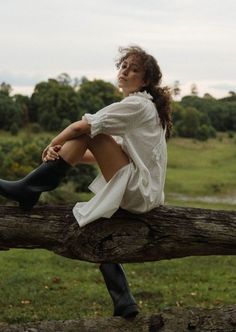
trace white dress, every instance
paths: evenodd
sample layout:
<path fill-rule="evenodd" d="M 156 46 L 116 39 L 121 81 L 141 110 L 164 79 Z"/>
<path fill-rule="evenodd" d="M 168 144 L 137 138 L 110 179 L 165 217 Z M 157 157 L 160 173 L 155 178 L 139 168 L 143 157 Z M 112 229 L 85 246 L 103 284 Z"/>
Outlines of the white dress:
<path fill-rule="evenodd" d="M 101 174 L 96 177 L 88 188 L 96 195 L 87 202 L 78 202 L 73 209 L 73 213 L 80 227 L 82 227 L 91 222 L 101 217 L 110 218 L 119 207 L 127 210 L 133 213 L 144 213 L 160 205 L 164 204 L 164 185 L 166 172 L 167 156 L 165 133 L 160 123 L 160 120 L 155 105 L 152 101 L 152 96 L 146 92 L 138 92 L 129 95 L 120 102 L 114 103 L 100 110 L 94 114 L 86 113 L 83 117 L 91 126 L 91 138 L 101 133 L 112 135 L 129 157 L 130 163 L 122 168 L 107 182 Z"/>

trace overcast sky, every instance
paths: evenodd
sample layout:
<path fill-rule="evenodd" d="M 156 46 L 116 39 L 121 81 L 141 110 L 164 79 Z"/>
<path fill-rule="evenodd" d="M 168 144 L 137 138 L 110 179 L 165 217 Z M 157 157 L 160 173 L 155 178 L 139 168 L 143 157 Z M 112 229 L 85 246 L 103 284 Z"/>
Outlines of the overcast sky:
<path fill-rule="evenodd" d="M 100 0 L 0 0 L 0 83 L 4 81 L 14 88 L 13 93 L 31 94 L 35 85 L 41 81 L 52 77 L 56 78 L 60 73 L 68 73 L 72 78 L 85 76 L 90 79 L 99 78 L 115 83 L 116 73 L 114 63 L 117 53 L 118 47 L 133 44 L 139 45 L 157 58 L 163 73 L 163 84 L 173 85 L 175 80 L 179 80 L 182 88 L 182 95 L 189 94 L 192 82 L 197 84 L 200 96 L 207 92 L 218 98 L 227 95 L 230 90 L 236 91 L 236 44 L 235 40 L 236 24 L 236 0 Z"/>

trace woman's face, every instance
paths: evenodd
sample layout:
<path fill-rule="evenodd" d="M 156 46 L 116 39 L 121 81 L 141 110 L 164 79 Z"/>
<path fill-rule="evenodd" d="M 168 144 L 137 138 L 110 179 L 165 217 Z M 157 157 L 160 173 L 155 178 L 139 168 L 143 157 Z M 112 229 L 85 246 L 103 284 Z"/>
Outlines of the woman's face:
<path fill-rule="evenodd" d="M 145 83 L 143 79 L 144 73 L 144 71 L 142 67 L 138 58 L 134 56 L 129 56 L 128 58 L 123 61 L 119 70 L 118 75 L 118 85 L 122 90 L 124 94 L 124 96 L 128 96 L 131 93 L 136 92 L 138 91 L 145 86 Z"/>

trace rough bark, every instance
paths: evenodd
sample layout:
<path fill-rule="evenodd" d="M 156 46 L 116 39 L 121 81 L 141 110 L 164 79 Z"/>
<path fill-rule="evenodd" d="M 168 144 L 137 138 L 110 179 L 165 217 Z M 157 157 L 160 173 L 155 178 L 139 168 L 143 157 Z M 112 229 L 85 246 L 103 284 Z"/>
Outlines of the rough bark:
<path fill-rule="evenodd" d="M 100 332 L 102 331 L 117 332 L 184 332 L 194 331 L 195 332 L 236 332 L 236 305 L 209 310 L 205 309 L 184 309 L 180 308 L 168 309 L 160 313 L 154 314 L 150 316 L 138 316 L 133 320 L 129 321 L 121 318 L 107 318 L 85 319 L 62 321 L 53 321 L 35 322 L 22 324 L 10 325 L 4 323 L 0 325 L 0 331 L 3 332 L 82 332 Z"/>
<path fill-rule="evenodd" d="M 71 212 L 72 207 L 55 207 L 49 206 L 37 207 L 29 212 L 23 211 L 19 208 L 13 207 L 0 206 L 0 250 L 7 250 L 11 248 L 24 248 L 28 249 L 43 248 L 53 251 L 58 254 L 71 258 L 93 262 L 134 262 L 155 261 L 173 258 L 202 255 L 236 255 L 236 211 L 217 211 L 204 209 L 164 206 L 143 214 L 132 214 L 121 209 L 114 214 L 111 219 L 100 219 L 80 229 Z"/>
<path fill-rule="evenodd" d="M 28 249 L 41 248 L 51 250 L 58 254 L 71 258 L 93 262 L 136 262 L 151 261 L 197 255 L 236 255 L 236 211 L 217 211 L 202 209 L 164 206 L 141 215 L 132 214 L 120 209 L 111 219 L 100 219 L 80 229 L 72 214 L 71 207 L 38 207 L 29 212 L 22 211 L 20 208 L 0 206 L 0 250 L 7 250 L 11 248 L 24 248 Z M 139 316 L 131 322 L 120 318 L 106 318 L 84 319 L 69 321 L 53 321 L 35 322 L 17 325 L 9 325 L 5 323 L 0 323 L 0 332 L 7 332 L 94 332 L 107 331 L 112 332 L 125 331 L 174 332 L 194 331 L 199 332 L 236 332 L 236 305 L 208 310 L 195 308 L 190 310 L 179 308 L 168 309 L 150 316 Z"/>

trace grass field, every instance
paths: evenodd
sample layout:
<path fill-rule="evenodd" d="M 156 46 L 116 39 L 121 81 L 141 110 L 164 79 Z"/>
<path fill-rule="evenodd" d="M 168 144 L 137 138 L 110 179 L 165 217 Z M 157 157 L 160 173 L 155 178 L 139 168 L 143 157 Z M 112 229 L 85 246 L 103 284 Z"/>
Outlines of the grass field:
<path fill-rule="evenodd" d="M 112 315 L 112 305 L 97 265 L 64 258 L 44 250 L 11 250 L 0 254 L 1 275 L 0 280 L 0 321 L 17 322 L 51 319 L 70 319 L 89 316 L 89 317 L 108 316 Z M 147 263 L 125 264 L 130 285 L 143 313 L 151 314 L 169 306 L 200 307 L 212 307 L 235 303 L 236 291 L 236 280 L 235 276 L 236 256 L 210 256 L 208 257 L 192 257 Z M 195 142 L 191 140 L 179 139 L 173 139 L 168 143 L 169 155 L 168 171 L 166 186 L 166 202 L 170 205 L 192 206 L 235 210 L 235 205 L 224 201 L 212 204 L 208 202 L 200 201 L 205 197 L 215 197 L 219 199 L 236 197 L 236 144 L 234 139 L 229 139 L 225 136 L 208 142 Z"/>
<path fill-rule="evenodd" d="M 76 261 L 60 257 L 43 250 L 13 250 L 1 255 L 0 320 L 10 322 L 20 322 L 36 320 L 57 319 L 73 319 L 87 316 L 92 317 L 108 316 L 112 315 L 112 306 L 111 301 L 107 293 L 98 267 L 94 264 Z M 197 257 L 147 263 L 124 264 L 131 288 L 143 314 L 150 314 L 167 307 L 173 306 L 196 307 L 211 307 L 235 303 L 236 285 L 235 275 L 236 261 L 235 257 Z"/>
<path fill-rule="evenodd" d="M 233 138 L 230 139 L 226 136 L 221 135 L 216 139 L 212 139 L 206 142 L 195 141 L 190 139 L 182 139 L 178 138 L 171 140 L 168 146 L 168 167 L 166 185 L 166 203 L 169 204 L 187 205 L 195 207 L 217 208 L 228 209 L 235 209 L 236 201 L 236 140 Z M 211 201 L 217 201 L 217 203 L 210 204 Z"/>

